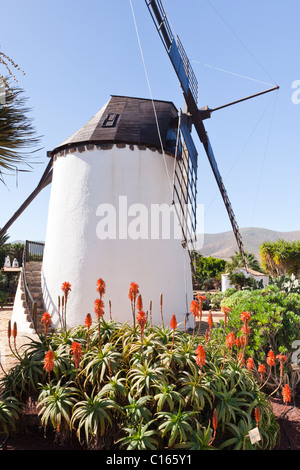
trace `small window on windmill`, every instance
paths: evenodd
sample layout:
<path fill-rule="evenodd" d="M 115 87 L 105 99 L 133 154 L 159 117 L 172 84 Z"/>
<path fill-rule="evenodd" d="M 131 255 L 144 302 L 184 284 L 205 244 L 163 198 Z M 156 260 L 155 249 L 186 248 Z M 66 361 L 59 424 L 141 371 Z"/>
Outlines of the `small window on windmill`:
<path fill-rule="evenodd" d="M 103 122 L 102 127 L 115 127 L 116 124 L 119 116 L 119 114 L 113 113 L 109 113 L 111 114 L 107 114 L 107 115 Z"/>

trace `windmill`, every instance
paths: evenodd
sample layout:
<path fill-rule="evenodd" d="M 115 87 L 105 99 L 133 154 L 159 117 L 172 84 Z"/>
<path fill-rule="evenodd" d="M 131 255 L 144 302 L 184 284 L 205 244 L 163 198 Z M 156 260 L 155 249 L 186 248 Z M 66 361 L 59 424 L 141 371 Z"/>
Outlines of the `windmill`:
<path fill-rule="evenodd" d="M 198 94 L 198 87 L 197 80 L 188 57 L 178 36 L 174 36 L 169 23 L 161 0 L 144 0 L 147 6 L 160 37 L 170 59 L 178 78 L 184 96 L 186 112 L 184 118 L 193 125 L 204 148 L 227 211 L 239 251 L 247 269 L 247 262 L 242 238 L 234 212 L 217 165 L 212 146 L 205 128 L 203 121 L 211 117 L 213 112 L 273 91 L 278 89 L 278 86 L 269 89 L 218 107 L 213 109 L 206 107 L 199 109 L 197 104 Z M 193 165 L 196 169 L 197 163 L 194 156 Z M 195 152 L 190 154 L 195 156 Z"/>
<path fill-rule="evenodd" d="M 0 235 L 6 231 L 44 187 L 51 183 L 47 230 L 42 271 L 42 288 L 44 308 L 51 314 L 54 326 L 58 325 L 59 317 L 57 299 L 61 292 L 60 287 L 63 282 L 71 282 L 72 290 L 68 303 L 68 327 L 82 324 L 84 317 L 93 307 L 97 278 L 102 277 L 107 284 L 106 305 L 111 301 L 114 317 L 121 321 L 129 321 L 131 317 L 128 289 L 130 282 L 138 282 L 143 298 L 145 311 L 152 304 L 154 323 L 160 323 L 160 296 L 162 292 L 166 323 L 173 313 L 182 323 L 193 295 L 191 269 L 193 265 L 192 253 L 196 230 L 197 159 L 198 153 L 191 135 L 193 125 L 206 152 L 229 216 L 240 253 L 245 258 L 242 238 L 203 123 L 217 109 L 197 108 L 198 84 L 189 60 L 178 37 L 173 36 L 161 0 L 144 0 L 178 77 L 185 100 L 184 111 L 178 110 L 172 102 L 114 95 L 85 125 L 48 153 L 49 163 L 37 187 L 2 229 Z M 142 230 L 138 233 L 137 227 L 142 220 L 136 217 L 129 228 L 123 224 L 129 213 L 135 215 L 137 202 L 140 210 L 145 208 L 148 215 L 155 208 L 170 205 L 176 216 L 179 235 L 171 237 L 161 237 L 155 225 L 151 229 L 151 238 L 147 238 Z M 271 89 L 237 101 L 242 101 L 273 90 Z M 128 229 L 133 228 L 134 236 L 128 237 Z"/>

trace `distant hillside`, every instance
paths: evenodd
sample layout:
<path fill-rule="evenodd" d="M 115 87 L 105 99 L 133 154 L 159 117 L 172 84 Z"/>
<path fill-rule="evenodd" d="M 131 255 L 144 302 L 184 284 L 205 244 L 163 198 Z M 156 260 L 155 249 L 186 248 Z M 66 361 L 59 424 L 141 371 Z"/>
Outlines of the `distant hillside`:
<path fill-rule="evenodd" d="M 242 228 L 240 230 L 242 237 L 245 250 L 254 254 L 259 261 L 259 246 L 266 241 L 276 241 L 280 239 L 283 239 L 291 241 L 296 240 L 300 240 L 300 231 L 284 232 L 279 232 L 261 228 Z M 234 252 L 238 250 L 234 235 L 232 231 L 216 234 L 204 234 L 204 245 L 200 252 L 203 256 L 212 256 L 218 258 L 227 259 L 234 254 Z"/>

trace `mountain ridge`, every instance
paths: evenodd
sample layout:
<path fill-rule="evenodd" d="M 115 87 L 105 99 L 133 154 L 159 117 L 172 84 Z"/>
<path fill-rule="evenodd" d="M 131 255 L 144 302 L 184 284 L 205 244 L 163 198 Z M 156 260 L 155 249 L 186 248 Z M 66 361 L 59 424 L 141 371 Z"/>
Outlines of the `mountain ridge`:
<path fill-rule="evenodd" d="M 267 241 L 273 242 L 282 239 L 290 241 L 300 240 L 300 230 L 296 231 L 283 232 L 262 228 L 241 228 L 240 230 L 245 250 L 255 255 L 258 260 L 260 259 L 259 246 Z M 203 247 L 197 250 L 204 256 L 212 256 L 216 258 L 226 259 L 226 260 L 233 256 L 238 249 L 233 231 L 220 232 L 222 233 L 212 234 L 208 233 L 204 235 Z"/>

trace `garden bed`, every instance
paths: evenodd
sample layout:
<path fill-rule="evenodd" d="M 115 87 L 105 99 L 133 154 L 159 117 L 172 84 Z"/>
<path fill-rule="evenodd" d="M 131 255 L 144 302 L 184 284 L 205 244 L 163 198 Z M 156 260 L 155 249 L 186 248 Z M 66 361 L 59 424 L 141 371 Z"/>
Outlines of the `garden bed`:
<path fill-rule="evenodd" d="M 233 304 L 222 306 L 223 320 L 213 321 L 212 311 L 202 317 L 201 330 L 196 321 L 201 317 L 203 295 L 191 303 L 190 310 L 194 317 L 194 328 L 184 332 L 179 329 L 174 314 L 168 326 L 155 326 L 142 309 L 142 301 L 138 297 L 137 314 L 133 306 L 133 324 L 120 324 L 113 320 L 105 321 L 101 296 L 95 302 L 96 323 L 88 313 L 83 324 L 68 331 L 64 322 L 60 330 L 47 334 L 47 329 L 51 322 L 50 314 L 45 312 L 43 318 L 45 334 L 30 343 L 20 356 L 16 342 L 17 330 L 7 328 L 11 352 L 19 361 L 3 379 L 2 421 L 4 434 L 10 431 L 9 437 L 0 442 L 1 450 L 77 450 L 92 449 L 112 451 L 125 450 L 207 450 L 212 449 L 233 450 L 300 450 L 299 428 L 300 424 L 299 388 L 294 380 L 288 381 L 290 369 L 285 366 L 287 355 L 275 355 L 269 348 L 272 343 L 276 352 L 286 349 L 286 335 L 278 333 L 289 331 L 289 344 L 294 338 L 299 324 L 290 311 L 286 312 L 285 299 L 274 289 L 270 292 L 252 293 L 250 300 L 247 293 L 241 298 L 229 300 Z M 270 296 L 281 307 L 280 312 L 266 309 L 265 305 Z M 250 433 L 258 425 L 261 439 L 253 441 Z M 279 322 L 284 318 L 293 321 L 293 325 Z M 266 388 L 274 394 L 270 401 Z M 294 398 L 286 380 L 292 384 Z M 256 304 L 247 304 L 251 299 L 256 299 Z"/>
<path fill-rule="evenodd" d="M 280 425 L 280 442 L 276 450 L 300 450 L 300 402 L 299 389 L 297 395 L 295 398 L 295 406 L 288 406 L 287 409 L 282 402 L 282 398 L 274 398 L 271 400 L 274 413 Z"/>
<path fill-rule="evenodd" d="M 70 445 L 62 445 L 56 442 L 54 436 L 49 434 L 45 438 L 43 430 L 38 425 L 38 419 L 36 411 L 33 409 L 28 412 L 27 417 L 30 424 L 26 428 L 25 432 L 20 435 L 13 435 L 0 442 L 0 450 L 8 451 L 17 450 L 36 450 L 40 451 L 63 450 L 69 451 L 85 449 L 76 441 Z M 275 450 L 300 450 L 300 396 L 299 389 L 295 399 L 295 406 L 288 406 L 287 409 L 280 398 L 272 398 L 271 400 L 274 413 L 280 425 L 280 442 Z"/>

